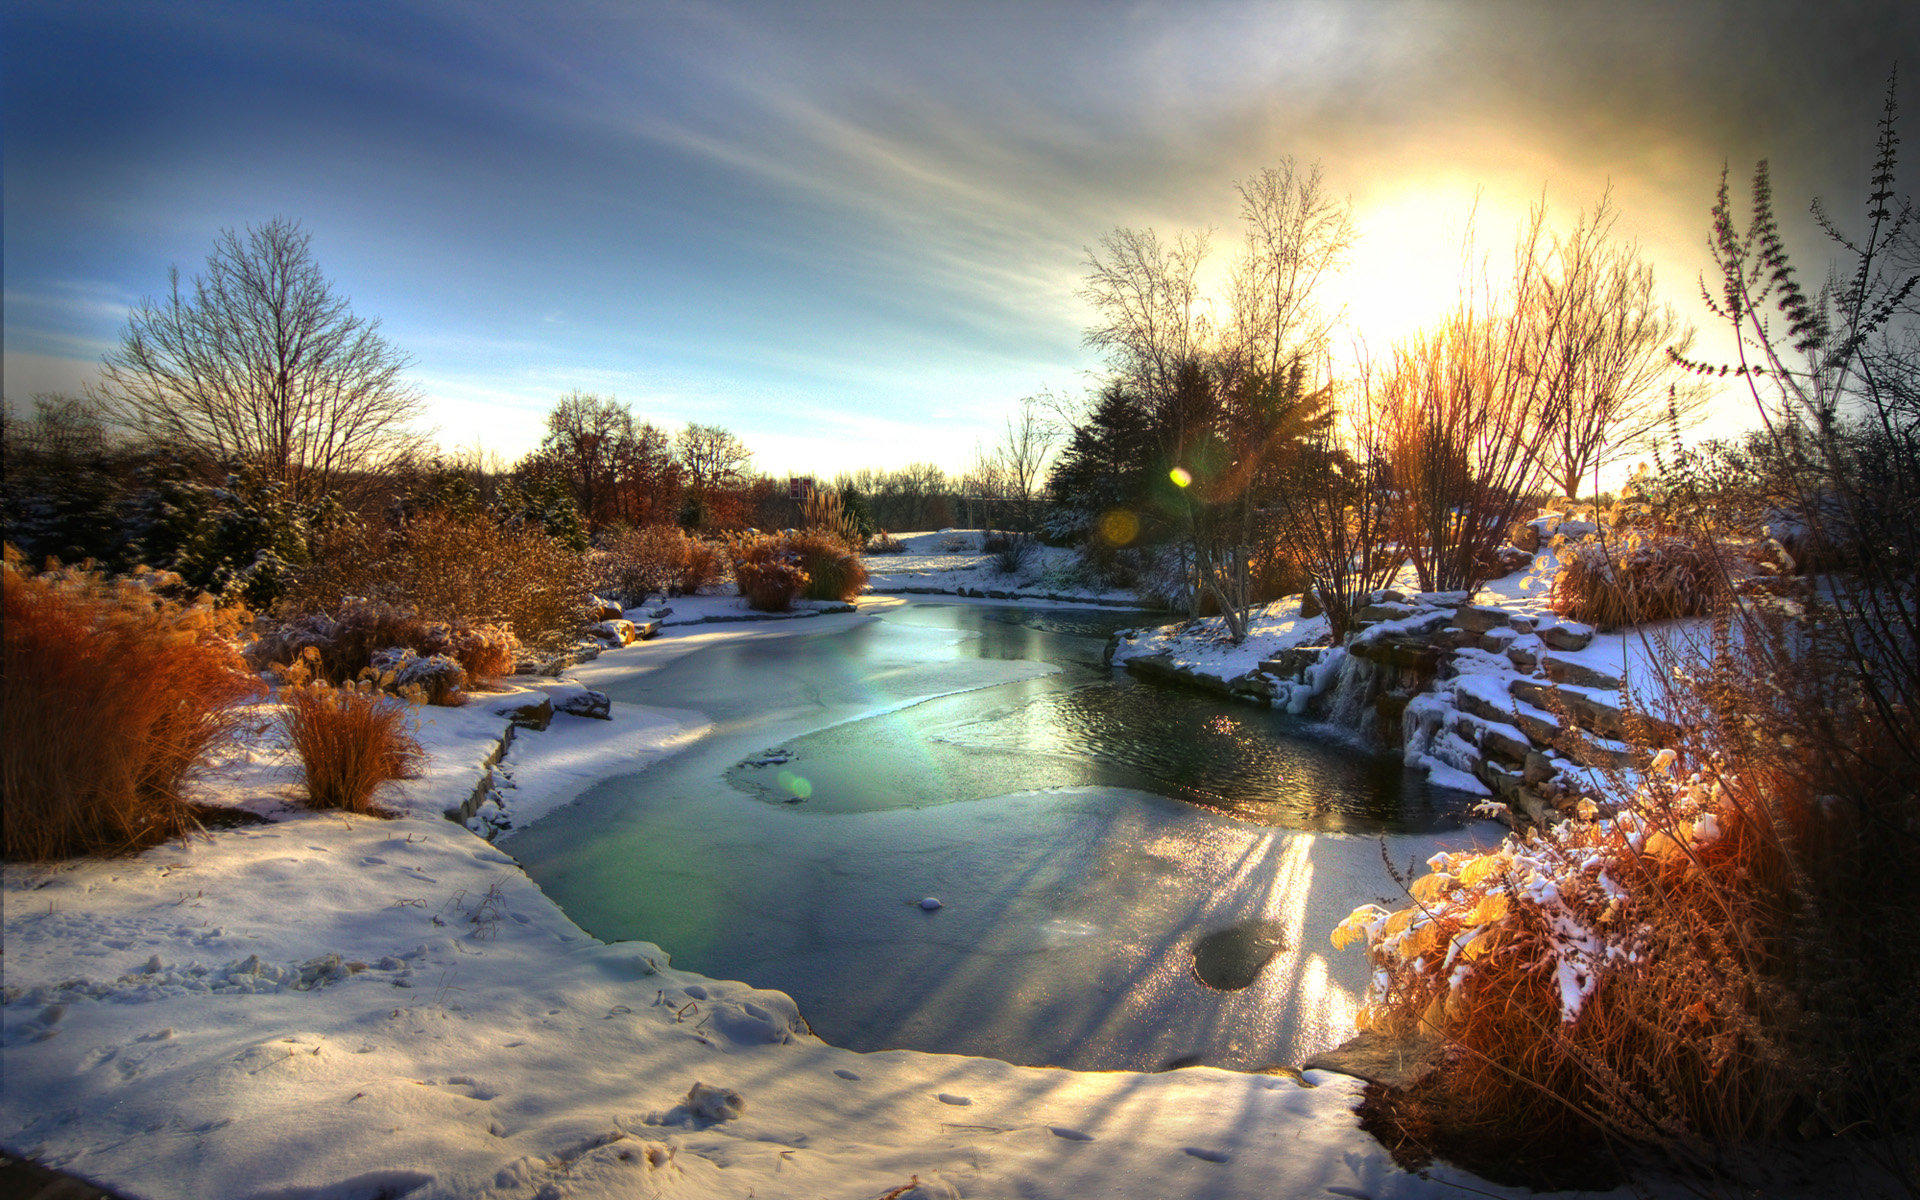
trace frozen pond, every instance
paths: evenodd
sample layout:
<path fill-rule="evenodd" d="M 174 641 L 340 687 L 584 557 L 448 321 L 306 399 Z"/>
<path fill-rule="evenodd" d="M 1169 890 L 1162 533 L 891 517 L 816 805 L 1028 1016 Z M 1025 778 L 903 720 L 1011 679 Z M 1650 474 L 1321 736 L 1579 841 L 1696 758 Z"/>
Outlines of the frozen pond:
<path fill-rule="evenodd" d="M 1494 837 L 1486 822 L 1462 823 L 1469 802 L 1326 730 L 1208 696 L 1138 683 L 1100 663 L 1107 633 L 1142 617 L 1098 611 L 917 603 L 817 633 L 718 645 L 608 688 L 618 701 L 696 710 L 712 719 L 711 735 L 645 771 L 604 781 L 572 805 L 502 843 L 581 926 L 600 938 L 656 941 L 680 967 L 790 992 L 822 1038 L 859 1050 L 912 1047 L 1087 1069 L 1152 1069 L 1193 1062 L 1248 1069 L 1295 1063 L 1345 1036 L 1367 968 L 1359 952 L 1333 952 L 1326 933 L 1354 905 L 1396 893 L 1382 850 L 1403 870 L 1438 847 Z"/>

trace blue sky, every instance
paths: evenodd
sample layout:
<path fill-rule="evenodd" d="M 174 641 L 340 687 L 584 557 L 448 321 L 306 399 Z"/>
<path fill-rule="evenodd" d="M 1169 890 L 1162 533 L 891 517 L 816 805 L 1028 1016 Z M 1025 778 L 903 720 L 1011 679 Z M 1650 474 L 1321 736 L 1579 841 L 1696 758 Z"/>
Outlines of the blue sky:
<path fill-rule="evenodd" d="M 1898 6 L 1404 4 L 530 5 L 12 3 L 1 18 L 6 397 L 81 387 L 137 300 L 198 269 L 219 230 L 284 214 L 305 224 L 324 271 L 410 355 L 443 444 L 519 454 L 537 439 L 543 412 L 573 387 L 616 396 L 656 423 L 717 422 L 743 435 L 764 470 L 819 472 L 928 459 L 957 470 L 1026 393 L 1082 390 L 1097 362 L 1079 341 L 1089 316 L 1077 295 L 1085 249 L 1113 226 L 1217 227 L 1230 243 L 1234 182 L 1285 154 L 1321 162 L 1333 189 L 1354 199 L 1363 241 L 1340 294 L 1362 334 L 1390 337 L 1437 302 L 1420 291 L 1423 266 L 1455 258 L 1445 238 L 1479 196 L 1481 229 L 1499 230 L 1542 193 L 1567 217 L 1609 185 L 1676 302 L 1690 302 L 1721 161 L 1742 181 L 1757 156 L 1773 155 L 1787 202 L 1856 195 L 1887 70 L 1900 47 L 1920 47 L 1920 20 Z"/>

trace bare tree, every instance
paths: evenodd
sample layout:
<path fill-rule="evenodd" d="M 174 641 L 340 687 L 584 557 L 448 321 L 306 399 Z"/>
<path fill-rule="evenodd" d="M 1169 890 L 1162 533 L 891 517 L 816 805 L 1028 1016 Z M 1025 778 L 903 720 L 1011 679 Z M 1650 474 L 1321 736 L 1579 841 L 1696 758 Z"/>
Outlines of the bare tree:
<path fill-rule="evenodd" d="M 714 490 L 742 482 L 752 453 L 737 436 L 722 427 L 689 423 L 676 438 L 676 451 L 690 485 L 698 495 L 704 496 Z"/>
<path fill-rule="evenodd" d="M 1543 450 L 1563 419 L 1568 391 L 1557 375 L 1568 313 L 1545 302 L 1545 209 L 1537 208 L 1518 239 L 1510 282 L 1497 288 L 1468 251 L 1460 305 L 1441 326 L 1396 345 L 1375 402 L 1399 504 L 1399 535 L 1426 590 L 1469 590 L 1498 572 L 1496 555 L 1526 500 L 1543 481 Z"/>
<path fill-rule="evenodd" d="M 1151 407 L 1162 406 L 1171 397 L 1179 369 L 1202 352 L 1209 328 L 1199 305 L 1197 273 L 1208 251 L 1210 237 L 1197 231 L 1180 235 L 1171 245 L 1163 244 L 1155 231 L 1121 228 L 1106 234 L 1098 250 L 1087 250 L 1088 279 L 1080 294 L 1094 307 L 1097 324 L 1086 331 L 1085 343 L 1106 353 L 1116 370 Z"/>
<path fill-rule="evenodd" d="M 1542 364 L 1561 391 L 1559 421 L 1543 448 L 1547 476 L 1569 500 L 1577 499 L 1582 484 L 1593 485 L 1601 470 L 1647 453 L 1665 433 L 1676 434 L 1696 421 L 1709 395 L 1701 380 L 1690 377 L 1673 359 L 1689 353 L 1694 334 L 1671 307 L 1657 302 L 1653 267 L 1642 258 L 1637 246 L 1612 239 L 1616 215 L 1604 197 L 1591 214 L 1583 216 L 1570 236 L 1554 239 L 1551 274 L 1543 280 L 1537 299 L 1545 309 L 1538 327 L 1554 336 Z"/>
<path fill-rule="evenodd" d="M 247 461 L 303 498 L 328 492 L 344 473 L 376 468 L 420 441 L 408 426 L 422 413 L 423 398 L 401 378 L 411 361 L 378 334 L 379 321 L 355 316 L 345 298 L 336 296 L 310 253 L 310 237 L 294 222 L 278 217 L 241 235 L 226 229 L 208 259 L 206 271 L 183 293 L 177 268 L 170 272 L 170 294 L 161 301 L 146 300 L 133 312 L 119 348 L 105 358 L 98 395 L 107 413 L 131 431 L 186 452 Z"/>
<path fill-rule="evenodd" d="M 1349 204 L 1328 195 L 1317 163 L 1303 171 L 1289 158 L 1239 185 L 1245 244 L 1233 277 L 1232 315 L 1227 332 L 1228 343 L 1246 366 L 1277 379 L 1291 360 L 1312 361 L 1323 354 L 1334 316 L 1319 308 L 1315 298 L 1325 278 L 1340 267 L 1355 237 Z"/>
<path fill-rule="evenodd" d="M 1034 394 L 1021 400 L 1016 414 L 1007 417 L 1003 436 L 991 447 L 981 447 L 976 456 L 976 465 L 962 485 L 967 494 L 997 502 L 1011 511 L 1012 521 L 1025 531 L 1034 525 L 1034 505 L 1042 469 L 1059 438 L 1059 427 L 1049 414 L 1052 410 L 1049 398 Z"/>

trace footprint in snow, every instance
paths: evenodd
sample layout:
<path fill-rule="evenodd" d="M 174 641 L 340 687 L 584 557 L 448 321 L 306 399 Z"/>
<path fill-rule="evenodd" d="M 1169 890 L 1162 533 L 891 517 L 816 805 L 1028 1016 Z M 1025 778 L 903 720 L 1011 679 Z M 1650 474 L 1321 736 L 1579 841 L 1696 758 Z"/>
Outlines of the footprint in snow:
<path fill-rule="evenodd" d="M 1183 1149 L 1187 1155 L 1204 1161 L 1216 1163 L 1224 1163 L 1230 1161 L 1231 1155 L 1222 1151 L 1197 1147 L 1187 1147 Z"/>
<path fill-rule="evenodd" d="M 1094 1140 L 1093 1136 L 1080 1130 L 1068 1127 L 1056 1126 L 1050 1126 L 1049 1130 L 1055 1136 L 1068 1141 L 1083 1142 Z"/>
<path fill-rule="evenodd" d="M 843 1069 L 835 1069 L 833 1073 L 837 1076 L 845 1080 L 852 1081 L 856 1081 L 860 1079 L 859 1075 L 853 1071 L 842 1068 Z"/>
<path fill-rule="evenodd" d="M 971 1097 L 944 1092 L 937 1094 L 936 1098 L 942 1103 L 955 1106 L 970 1106 L 972 1102 Z"/>

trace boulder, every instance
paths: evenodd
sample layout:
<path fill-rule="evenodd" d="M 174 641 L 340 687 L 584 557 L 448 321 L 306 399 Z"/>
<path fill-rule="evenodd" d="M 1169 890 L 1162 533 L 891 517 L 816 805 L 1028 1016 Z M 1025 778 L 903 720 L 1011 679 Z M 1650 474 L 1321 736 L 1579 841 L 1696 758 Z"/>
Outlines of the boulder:
<path fill-rule="evenodd" d="M 1582 623 L 1567 621 L 1560 621 L 1535 631 L 1541 639 L 1549 648 L 1565 651 L 1579 651 L 1590 645 L 1595 635 L 1594 627 Z"/>
<path fill-rule="evenodd" d="M 624 611 L 621 605 L 614 601 L 594 595 L 589 601 L 590 620 L 595 622 L 617 620 L 623 617 Z"/>
<path fill-rule="evenodd" d="M 1454 620 L 1459 627 L 1475 633 L 1485 633 L 1496 628 L 1511 628 L 1509 615 L 1504 609 L 1466 604 L 1462 604 L 1457 611 Z"/>
<path fill-rule="evenodd" d="M 577 683 L 570 683 L 552 689 L 548 694 L 554 709 L 575 716 L 593 719 L 610 720 L 611 699 L 607 694 L 587 688 Z"/>
<path fill-rule="evenodd" d="M 1324 611 L 1316 592 L 1311 589 L 1301 594 L 1300 607 L 1299 611 L 1302 618 L 1311 618 L 1321 616 Z"/>
<path fill-rule="evenodd" d="M 496 706 L 493 710 L 497 715 L 507 716 L 513 726 L 539 731 L 547 729 L 551 722 L 554 710 L 552 700 L 547 696 L 541 695 L 536 697 L 515 697 Z"/>
<path fill-rule="evenodd" d="M 1598 670 L 1576 661 L 1549 654 L 1543 657 L 1541 664 L 1546 675 L 1551 681 L 1618 693 L 1622 687 L 1622 682 L 1618 677 Z"/>
<path fill-rule="evenodd" d="M 600 621 L 588 627 L 587 634 L 611 646 L 626 646 L 639 638 L 636 628 L 632 622 L 622 619 L 611 619 Z"/>
<path fill-rule="evenodd" d="M 1300 681 L 1305 671 L 1317 663 L 1330 647 L 1316 645 L 1295 647 L 1284 651 L 1272 658 L 1262 661 L 1260 669 L 1278 678 Z"/>

